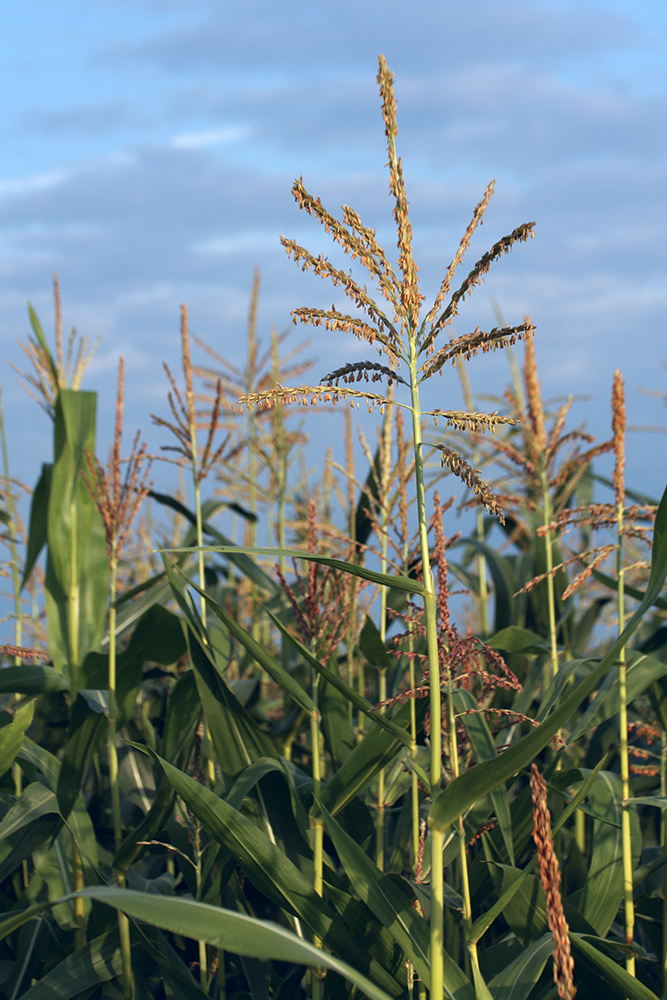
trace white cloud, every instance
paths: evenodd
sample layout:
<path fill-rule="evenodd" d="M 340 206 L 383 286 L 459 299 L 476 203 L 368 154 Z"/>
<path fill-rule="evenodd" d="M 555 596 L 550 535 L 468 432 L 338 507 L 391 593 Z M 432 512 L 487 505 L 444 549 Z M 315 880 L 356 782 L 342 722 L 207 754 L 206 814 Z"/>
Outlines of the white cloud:
<path fill-rule="evenodd" d="M 29 194 L 34 192 L 38 192 L 53 188 L 64 183 L 72 177 L 72 171 L 65 169 L 57 169 L 50 171 L 4 180 L 0 179 L 0 196 L 4 195 L 9 196 Z"/>
<path fill-rule="evenodd" d="M 173 149 L 182 150 L 199 150 L 242 141 L 249 136 L 250 130 L 243 126 L 226 126 L 228 127 L 206 129 L 201 131 L 182 133 L 175 136 L 169 141 L 168 146 Z"/>

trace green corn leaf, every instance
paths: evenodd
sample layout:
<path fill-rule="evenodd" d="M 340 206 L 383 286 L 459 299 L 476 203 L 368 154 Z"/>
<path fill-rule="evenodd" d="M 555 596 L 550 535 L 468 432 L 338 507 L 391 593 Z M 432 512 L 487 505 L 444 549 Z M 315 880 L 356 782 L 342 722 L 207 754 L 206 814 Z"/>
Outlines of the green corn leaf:
<path fill-rule="evenodd" d="M 388 652 L 379 630 L 371 618 L 367 614 L 358 641 L 359 649 L 370 665 L 379 669 L 387 669 L 395 664 Z"/>
<path fill-rule="evenodd" d="M 189 631 L 187 639 L 198 691 L 208 728 L 225 782 L 229 785 L 248 765 L 261 758 L 277 758 L 278 754 L 269 736 L 261 730 L 252 717 L 241 704 L 224 679 L 218 672 L 196 637 Z"/>
<path fill-rule="evenodd" d="M 415 579 L 399 574 L 389 574 L 377 572 L 355 563 L 314 554 L 297 549 L 266 547 L 240 547 L 225 545 L 223 546 L 206 546 L 202 548 L 204 552 L 241 553 L 271 556 L 277 559 L 281 557 L 311 561 L 370 581 L 375 584 L 411 593 L 424 594 L 424 585 Z M 194 553 L 200 550 L 195 547 L 190 548 L 167 548 L 160 551 L 164 553 L 189 551 Z"/>
<path fill-rule="evenodd" d="M 201 940 L 236 954 L 270 961 L 276 960 L 314 967 L 322 966 L 338 973 L 358 988 L 371 1000 L 390 1000 L 390 995 L 350 965 L 325 951 L 320 950 L 279 925 L 184 898 L 165 898 L 113 887 L 93 887 L 82 891 L 81 895 L 115 907 L 135 918 L 184 936 Z"/>
<path fill-rule="evenodd" d="M 231 634 L 250 654 L 253 658 L 269 675 L 282 690 L 310 715 L 316 712 L 316 706 L 310 697 L 291 675 L 281 666 L 262 644 L 257 641 L 219 604 L 208 594 L 193 583 L 194 589 L 206 598 L 208 605 L 214 613 L 225 625 Z"/>
<path fill-rule="evenodd" d="M 391 877 L 380 871 L 353 838 L 348 835 L 326 810 L 322 808 L 327 828 L 342 864 L 355 891 L 380 923 L 386 928 L 412 962 L 416 971 L 426 988 L 430 988 L 429 933 L 427 924 L 414 907 L 413 903 Z M 473 999 L 475 994 L 471 983 L 453 959 L 445 953 L 445 989 L 447 997 L 459 1000 Z"/>
<path fill-rule="evenodd" d="M 513 625 L 503 629 L 488 640 L 488 644 L 492 649 L 507 652 L 519 652 L 537 654 L 550 651 L 550 646 L 545 640 L 531 630 Z"/>
<path fill-rule="evenodd" d="M 620 705 L 619 692 L 619 671 L 610 671 L 594 700 L 570 734 L 569 740 L 574 741 L 586 732 L 618 713 Z M 631 704 L 652 684 L 667 674 L 667 663 L 662 662 L 650 655 L 639 652 L 633 652 L 628 659 L 626 667 L 627 705 Z"/>
<path fill-rule="evenodd" d="M 501 555 L 494 549 L 486 543 L 471 537 L 467 538 L 453 541 L 451 547 L 464 545 L 471 547 L 484 556 L 488 568 L 492 578 L 495 597 L 495 619 L 494 630 L 496 634 L 515 624 L 518 603 L 514 595 L 519 588 L 510 560 L 506 557 Z"/>
<path fill-rule="evenodd" d="M 47 533 L 46 602 L 50 651 L 55 668 L 69 679 L 75 689 L 88 686 L 81 675 L 83 661 L 89 652 L 98 648 L 104 627 L 107 608 L 109 568 L 103 523 L 81 475 L 87 466 L 85 451 L 94 455 L 96 394 L 62 389 L 56 401 L 54 432 L 54 459 L 47 513 Z"/>
<path fill-rule="evenodd" d="M 174 614 L 155 602 L 147 608 L 137 622 L 126 648 L 117 654 L 116 665 L 117 676 L 116 701 L 118 709 L 117 724 L 119 729 L 127 723 L 134 713 L 137 695 L 141 684 L 143 665 L 148 661 L 168 666 L 179 660 L 186 651 L 182 621 Z M 108 655 L 92 651 L 85 659 L 81 673 L 82 688 L 95 690 L 106 690 L 108 686 Z"/>
<path fill-rule="evenodd" d="M 315 891 L 312 884 L 275 844 L 248 819 L 213 792 L 156 755 L 152 755 L 160 762 L 170 782 L 211 836 L 226 847 L 256 886 L 271 900 L 304 921 L 324 942 L 325 947 L 370 975 L 385 989 L 396 995 L 400 990 L 396 981 L 365 953 L 360 949 L 339 918 Z M 206 939 L 206 935 L 192 934 Z"/>
<path fill-rule="evenodd" d="M 0 669 L 0 693 L 8 693 L 38 695 L 69 690 L 69 685 L 66 679 L 53 668 L 39 664 L 24 664 L 20 666 L 10 666 Z"/>
<path fill-rule="evenodd" d="M 593 819 L 592 850 L 587 877 L 576 906 L 581 914 L 601 936 L 605 936 L 610 928 L 623 897 L 623 851 L 621 823 L 623 810 L 621 780 L 619 776 L 602 770 L 593 783 L 588 796 L 588 804 L 595 813 L 603 819 Z M 641 832 L 637 810 L 630 807 L 631 839 L 633 846 L 633 869 L 638 863 Z"/>
<path fill-rule="evenodd" d="M 618 996 L 632 1000 L 659 1000 L 653 992 L 609 957 L 592 945 L 586 936 L 570 932 L 570 941 L 575 958 L 575 962 L 583 961 L 596 975 L 604 984 L 610 986 Z"/>
<path fill-rule="evenodd" d="M 167 710 L 161 749 L 164 758 L 181 769 L 186 767 L 194 745 L 196 731 L 202 711 L 193 670 L 188 670 L 180 677 L 167 702 Z M 148 812 L 138 826 L 130 832 L 120 846 L 114 860 L 114 871 L 125 873 L 146 852 L 147 847 L 139 841 L 147 842 L 159 837 L 172 810 L 176 795 L 175 791 L 166 778 L 162 769 L 156 765 L 159 775 L 155 797 Z"/>
<path fill-rule="evenodd" d="M 230 562 L 234 565 L 254 584 L 271 594 L 277 594 L 280 590 L 279 585 L 256 563 L 247 557 L 250 550 L 234 546 L 232 542 L 205 519 L 202 525 L 202 529 L 204 533 L 215 540 L 221 548 L 206 548 L 205 551 L 225 551 Z M 177 511 L 183 516 L 195 527 L 197 520 L 195 514 L 174 498 L 151 490 L 148 495 L 160 503 Z M 221 501 L 205 504 L 202 512 L 205 518 L 213 516 L 221 507 L 237 506 Z M 197 551 L 196 549 L 187 548 L 180 551 Z M 179 551 L 171 549 L 162 551 Z"/>
<path fill-rule="evenodd" d="M 506 966 L 503 970 L 494 976 L 489 983 L 494 1000 L 525 1000 L 539 979 L 553 953 L 554 943 L 550 933 L 535 941 L 526 948 L 522 949 L 520 955 Z"/>
<path fill-rule="evenodd" d="M 497 758 L 497 750 L 484 715 L 479 712 L 479 704 L 467 690 L 454 691 L 454 702 L 471 744 L 476 760 L 481 761 Z M 514 865 L 514 852 L 510 809 L 506 791 L 502 786 L 490 792 L 490 797 L 510 863 Z"/>
<path fill-rule="evenodd" d="M 28 763 L 36 768 L 45 778 L 47 784 L 51 791 L 56 792 L 61 763 L 56 756 L 32 741 L 27 735 L 18 754 L 18 760 Z"/>
<path fill-rule="evenodd" d="M 0 822 L 0 843 L 16 832 L 31 824 L 41 817 L 53 813 L 58 814 L 58 805 L 55 794 L 39 782 L 33 782 L 27 786 L 6 813 Z"/>
<path fill-rule="evenodd" d="M 323 789 L 319 800 L 334 817 L 342 808 L 364 789 L 380 770 L 388 766 L 405 742 L 378 725 L 371 730 L 357 745 L 341 767 Z M 407 733 L 410 725 L 410 704 L 404 704 L 393 717 L 393 723 Z M 417 726 L 421 725 L 428 709 L 427 699 L 421 699 L 417 705 Z M 314 802 L 311 812 L 312 818 L 318 818 L 319 814 L 318 802 Z"/>
<path fill-rule="evenodd" d="M 34 709 L 34 702 L 32 699 L 17 710 L 13 716 L 3 713 L 6 720 L 0 729 L 0 775 L 4 774 L 12 765 L 23 743 L 25 733 L 33 719 Z"/>
<path fill-rule="evenodd" d="M 52 354 L 50 350 L 39 319 L 32 305 L 28 302 L 28 311 L 30 324 L 40 349 L 43 355 L 47 360 L 53 384 L 58 386 L 58 370 Z"/>
<path fill-rule="evenodd" d="M 27 545 L 23 575 L 21 582 L 21 591 L 24 588 L 41 552 L 47 541 L 48 513 L 49 499 L 51 484 L 52 466 L 49 462 L 42 465 L 40 476 L 32 494 L 30 509 Z"/>
<path fill-rule="evenodd" d="M 447 788 L 436 796 L 429 819 L 431 827 L 444 831 L 480 798 L 518 773 L 523 767 L 527 766 L 566 722 L 582 702 L 602 681 L 624 647 L 661 591 L 667 574 L 667 490 L 665 490 L 656 516 L 650 576 L 644 597 L 622 633 L 596 668 L 585 680 L 581 681 L 544 722 L 497 758 L 477 765 L 451 782 Z"/>
<path fill-rule="evenodd" d="M 59 774 L 57 794 L 60 810 L 64 820 L 68 817 L 80 792 L 82 782 L 93 756 L 105 740 L 108 729 L 108 720 L 105 714 L 92 710 L 85 698 L 80 694 L 75 698 L 70 711 L 69 733 Z"/>
<path fill-rule="evenodd" d="M 121 954 L 118 931 L 116 929 L 102 935 L 87 943 L 69 955 L 45 976 L 21 995 L 22 1000 L 71 1000 L 81 995 L 83 991 L 120 977 L 122 970 Z"/>

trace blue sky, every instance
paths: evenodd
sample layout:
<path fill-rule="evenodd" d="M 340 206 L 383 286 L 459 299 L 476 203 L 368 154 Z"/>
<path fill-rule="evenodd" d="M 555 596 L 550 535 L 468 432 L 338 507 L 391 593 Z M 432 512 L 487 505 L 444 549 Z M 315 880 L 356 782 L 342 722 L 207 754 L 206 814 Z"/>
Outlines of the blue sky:
<path fill-rule="evenodd" d="M 21 390 L 4 359 L 21 360 L 15 340 L 28 332 L 26 304 L 30 299 L 49 332 L 52 328 L 51 274 L 59 272 L 65 325 L 102 340 L 84 387 L 101 390 L 101 422 L 110 425 L 118 353 L 127 359 L 129 427 L 141 426 L 153 449 L 164 441 L 150 426 L 149 413 L 166 411 L 161 360 L 178 367 L 178 305 L 188 303 L 192 329 L 232 361 L 241 361 L 253 269 L 262 268 L 259 333 L 285 328 L 296 305 L 331 305 L 332 289 L 290 263 L 279 244 L 280 233 L 327 254 L 330 247 L 315 223 L 297 210 L 289 191 L 296 175 L 335 213 L 342 203 L 353 205 L 393 254 L 394 244 L 376 76 L 378 52 L 383 52 L 396 76 L 399 136 L 423 289 L 429 301 L 490 178 L 496 177 L 496 192 L 468 257 L 469 263 L 522 221 L 537 221 L 536 238 L 500 261 L 461 313 L 454 335 L 495 324 L 492 301 L 516 324 L 529 312 L 537 328 L 537 356 L 545 394 L 589 396 L 575 405 L 575 416 L 600 437 L 608 433 L 611 381 L 616 366 L 624 373 L 631 424 L 667 424 L 663 402 L 637 393 L 640 386 L 667 391 L 665 321 L 667 306 L 665 244 L 667 173 L 667 9 L 663 3 L 626 0 L 479 0 L 417 4 L 338 1 L 334 3 L 256 0 L 233 4 L 212 0 L 64 0 L 57 4 L 36 0 L 14 5 L 3 29 L 0 117 L 0 329 L 3 363 L 1 377 L 13 472 L 32 483 L 48 453 L 49 422 Z M 667 436 L 643 434 L 630 444 L 629 481 L 656 494 L 665 486 Z M 294 342 L 309 335 L 319 374 L 366 355 L 362 346 L 343 337 L 294 330 Z M 495 355 L 470 368 L 474 390 L 500 393 L 508 379 L 506 360 Z M 437 406 L 459 405 L 454 373 L 437 383 Z"/>

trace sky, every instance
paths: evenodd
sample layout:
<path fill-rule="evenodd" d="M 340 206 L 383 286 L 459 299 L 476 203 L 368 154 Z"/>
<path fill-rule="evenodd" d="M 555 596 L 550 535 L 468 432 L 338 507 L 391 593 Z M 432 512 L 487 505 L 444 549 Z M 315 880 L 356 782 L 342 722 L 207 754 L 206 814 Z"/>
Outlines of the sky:
<path fill-rule="evenodd" d="M 257 331 L 267 344 L 271 328 L 287 329 L 295 306 L 331 306 L 332 287 L 289 261 L 278 240 L 283 233 L 315 252 L 331 252 L 325 233 L 292 201 L 291 184 L 298 176 L 334 215 L 342 204 L 353 205 L 393 257 L 395 249 L 376 73 L 379 52 L 395 74 L 398 132 L 423 293 L 429 305 L 488 181 L 495 177 L 496 191 L 467 257 L 469 267 L 494 242 L 523 222 L 536 221 L 535 238 L 499 261 L 450 329 L 453 336 L 496 325 L 494 303 L 509 323 L 534 321 L 539 370 L 545 397 L 574 396 L 573 416 L 599 438 L 609 436 L 611 380 L 616 367 L 624 374 L 631 425 L 667 425 L 664 399 L 640 393 L 641 388 L 667 393 L 665 228 L 667 221 L 667 7 L 662 0 L 475 0 L 461 2 L 322 2 L 190 0 L 35 0 L 11 6 L 0 41 L 0 339 L 0 373 L 12 473 L 33 484 L 50 448 L 50 422 L 19 386 L 9 361 L 22 364 L 17 340 L 28 335 L 27 303 L 31 301 L 50 337 L 53 327 L 52 274 L 59 273 L 65 328 L 102 340 L 83 385 L 100 391 L 100 425 L 110 428 L 118 357 L 126 358 L 128 429 L 140 427 L 153 450 L 166 442 L 148 415 L 167 412 L 162 361 L 179 368 L 179 304 L 188 304 L 191 329 L 231 361 L 242 366 L 253 269 L 262 269 Z M 629 446 L 628 483 L 659 496 L 666 482 L 667 435 L 636 433 Z M 295 345 L 308 335 L 317 364 L 311 381 L 346 362 L 378 357 L 356 341 L 320 329 L 289 334 Z M 470 364 L 473 391 L 501 394 L 509 378 L 507 360 L 500 354 Z M 435 407 L 460 406 L 457 377 L 450 373 L 436 385 Z M 340 421 L 316 433 L 340 439 Z"/>

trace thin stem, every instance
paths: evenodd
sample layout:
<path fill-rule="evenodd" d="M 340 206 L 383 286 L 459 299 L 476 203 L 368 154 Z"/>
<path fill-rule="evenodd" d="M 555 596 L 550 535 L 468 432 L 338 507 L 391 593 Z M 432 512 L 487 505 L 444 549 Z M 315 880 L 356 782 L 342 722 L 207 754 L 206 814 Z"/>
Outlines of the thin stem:
<path fill-rule="evenodd" d="M 628 742 L 627 685 L 627 669 L 625 647 L 619 655 L 619 712 L 620 762 L 622 793 L 622 839 L 625 929 L 626 944 L 629 948 L 633 948 L 635 918 L 633 896 L 633 875 L 632 862 L 629 771 Z M 617 506 L 617 530 L 618 536 L 617 551 L 618 607 L 618 624 L 619 634 L 623 631 L 625 615 L 624 594 L 624 574 L 622 536 L 624 508 L 620 502 Z M 630 975 L 635 976 L 635 960 L 634 953 L 630 952 L 625 955 L 626 970 Z"/>
<path fill-rule="evenodd" d="M 392 419 L 391 408 L 387 407 L 384 420 L 380 444 L 381 461 L 380 466 L 379 514 L 381 551 L 380 570 L 384 574 L 387 569 L 387 530 L 389 519 L 388 503 L 389 473 L 391 458 L 391 427 Z M 385 772 L 382 768 L 378 777 L 377 823 L 376 830 L 376 864 L 380 870 L 384 870 Z M 380 593 L 380 637 L 384 647 L 386 638 L 387 590 L 383 586 Z M 379 699 L 382 704 L 387 699 L 386 668 L 380 668 L 379 684 Z M 393 384 L 388 391 L 388 399 L 393 399 Z"/>
<path fill-rule="evenodd" d="M 423 597 L 427 638 L 429 673 L 430 739 L 430 772 L 431 794 L 435 796 L 440 787 L 442 772 L 442 746 L 441 742 L 442 714 L 437 636 L 436 605 L 428 542 L 422 446 L 421 417 L 417 370 L 416 338 L 413 333 L 410 337 L 410 368 L 412 425 L 415 466 L 415 480 L 424 591 Z M 443 856 L 444 836 L 440 831 L 431 829 L 431 899 L 430 954 L 431 995 L 435 998 L 443 997 L 444 981 L 444 883 Z"/>
<path fill-rule="evenodd" d="M 320 750 L 320 715 L 318 706 L 319 676 L 311 667 L 311 684 L 312 698 L 316 708 L 311 715 L 312 772 L 313 778 L 313 796 L 315 803 L 319 798 L 321 789 L 322 773 Z M 313 831 L 314 873 L 313 884 L 315 892 L 321 897 L 323 893 L 323 851 L 324 823 L 321 818 L 312 819 Z M 320 968 L 312 968 L 312 1000 L 321 1000 L 324 970 Z M 318 935 L 314 935 L 314 946 L 322 949 L 322 942 Z"/>
<path fill-rule="evenodd" d="M 118 558 L 116 536 L 111 541 L 110 566 L 109 650 L 108 667 L 109 718 L 108 731 L 109 779 L 110 780 L 115 850 L 118 851 L 122 840 L 122 825 L 118 771 L 118 762 L 116 742 L 117 735 L 116 672 L 116 597 Z M 119 930 L 121 946 L 123 995 L 126 1000 L 133 998 L 133 979 L 129 922 L 128 917 L 119 909 Z M 125 874 L 117 873 L 117 881 L 120 888 L 125 888 Z"/>

